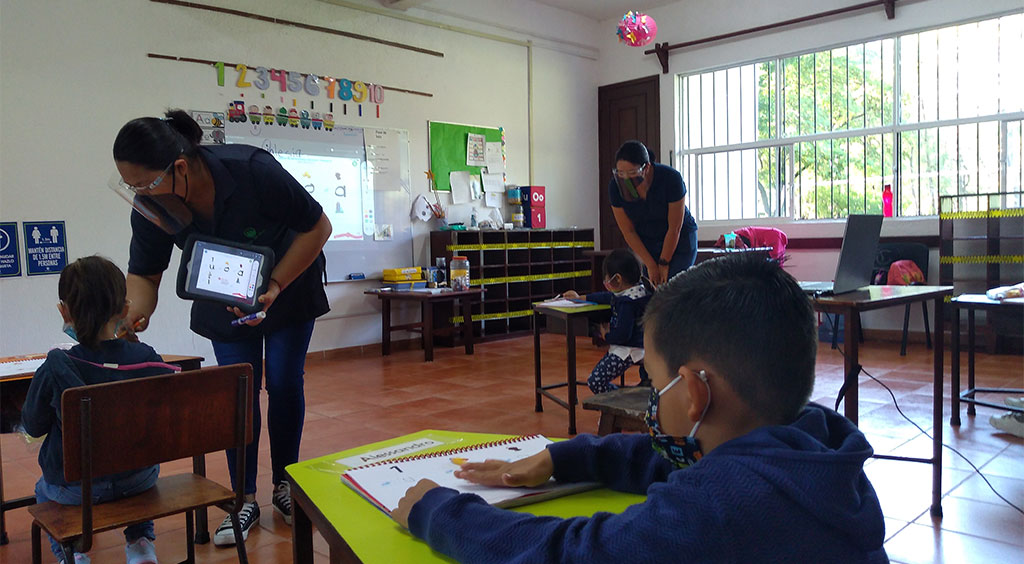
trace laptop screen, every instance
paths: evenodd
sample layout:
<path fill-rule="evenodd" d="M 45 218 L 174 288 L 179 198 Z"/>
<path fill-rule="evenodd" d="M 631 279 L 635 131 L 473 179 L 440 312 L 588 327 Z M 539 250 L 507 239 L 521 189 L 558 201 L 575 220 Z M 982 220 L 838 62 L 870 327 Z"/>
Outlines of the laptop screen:
<path fill-rule="evenodd" d="M 879 240 L 883 215 L 870 215 L 850 214 L 847 221 L 834 283 L 833 292 L 837 294 L 851 291 L 870 284 L 873 266 Z"/>

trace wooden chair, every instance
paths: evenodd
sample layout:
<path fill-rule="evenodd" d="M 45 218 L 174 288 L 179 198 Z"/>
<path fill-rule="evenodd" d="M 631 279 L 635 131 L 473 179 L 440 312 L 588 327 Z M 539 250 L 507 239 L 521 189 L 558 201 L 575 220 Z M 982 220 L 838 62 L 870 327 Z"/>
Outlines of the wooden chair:
<path fill-rule="evenodd" d="M 234 448 L 240 454 L 252 439 L 251 418 L 251 365 L 238 364 L 66 389 L 62 396 L 64 475 L 68 482 L 82 481 L 82 506 L 65 506 L 52 501 L 29 507 L 32 523 L 32 563 L 41 563 L 41 529 L 62 544 L 65 562 L 74 562 L 73 551 L 86 552 L 92 547 L 94 533 L 119 528 L 178 513 L 186 513 L 187 563 L 195 562 L 193 512 L 214 505 L 230 513 L 236 538 L 242 538 L 237 513 L 244 501 L 245 455 L 237 457 L 235 491 L 205 478 L 201 461 L 205 453 Z M 138 495 L 96 505 L 92 503 L 92 479 L 192 456 L 196 472 L 160 477 L 154 487 Z M 236 543 L 239 562 L 247 563 L 245 542 Z"/>

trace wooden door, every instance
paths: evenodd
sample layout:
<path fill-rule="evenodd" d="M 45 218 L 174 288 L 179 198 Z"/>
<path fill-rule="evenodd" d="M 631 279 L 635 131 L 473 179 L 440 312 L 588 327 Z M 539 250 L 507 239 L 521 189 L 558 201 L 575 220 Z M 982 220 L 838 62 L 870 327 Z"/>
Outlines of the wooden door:
<path fill-rule="evenodd" d="M 599 87 L 599 151 L 600 181 L 598 186 L 600 206 L 600 249 L 605 250 L 628 247 L 615 222 L 608 198 L 607 187 L 611 179 L 611 171 L 615 165 L 614 156 L 620 145 L 625 141 L 634 139 L 643 142 L 651 150 L 653 160 L 660 162 L 660 131 L 659 75 Z"/>

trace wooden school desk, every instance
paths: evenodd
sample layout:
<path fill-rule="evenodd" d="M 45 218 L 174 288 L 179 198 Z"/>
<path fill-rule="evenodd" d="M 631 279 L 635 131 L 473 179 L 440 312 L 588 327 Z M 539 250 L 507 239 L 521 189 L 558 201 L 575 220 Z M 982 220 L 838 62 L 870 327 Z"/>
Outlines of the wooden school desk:
<path fill-rule="evenodd" d="M 3 405 L 3 397 L 19 398 L 23 401 L 35 370 L 45 359 L 45 355 L 39 355 L 38 362 L 30 371 L 8 374 L 0 373 L 0 405 Z M 35 504 L 35 496 L 26 496 L 5 501 L 3 492 L 2 451 L 0 449 L 0 545 L 8 544 L 8 536 L 6 531 L 4 513 L 10 510 Z M 166 363 L 178 365 L 183 371 L 199 369 L 204 358 L 197 356 L 161 355 Z M 197 538 L 197 542 L 208 542 L 208 530 L 205 510 L 198 513 L 197 528 Z M 20 414 L 20 404 L 18 408 Z"/>
<path fill-rule="evenodd" d="M 535 411 L 543 412 L 542 397 L 546 397 L 569 411 L 568 434 L 576 435 L 576 422 L 577 386 L 587 384 L 576 379 L 576 345 L 574 320 L 581 317 L 590 318 L 600 315 L 607 316 L 611 306 L 604 304 L 588 305 L 570 308 L 549 307 L 541 303 L 534 303 L 533 308 L 534 361 L 535 369 Z M 566 330 L 567 362 L 567 377 L 564 383 L 542 385 L 540 346 L 540 314 L 565 320 Z M 568 401 L 564 401 L 547 390 L 562 387 L 568 387 Z"/>
<path fill-rule="evenodd" d="M 858 423 L 858 379 L 861 369 L 859 362 L 859 320 L 861 312 L 932 300 L 934 304 L 933 326 L 935 330 L 934 347 L 932 457 L 927 459 L 886 455 L 873 455 L 877 458 L 927 463 L 932 464 L 932 496 L 931 515 L 941 517 L 942 426 L 943 370 L 944 323 L 943 310 L 945 298 L 953 293 L 953 286 L 876 286 L 872 285 L 850 292 L 837 295 L 812 298 L 814 309 L 821 312 L 843 315 L 845 336 L 843 346 L 845 376 L 842 388 L 845 392 L 844 415 L 854 423 Z"/>
<path fill-rule="evenodd" d="M 512 435 L 425 430 L 419 432 L 359 447 L 290 465 L 286 469 L 290 480 L 293 505 L 293 563 L 300 564 L 313 563 L 312 526 L 316 527 L 330 546 L 330 563 L 412 563 L 451 562 L 448 558 L 438 553 L 400 527 L 387 515 L 343 483 L 339 476 L 351 466 L 337 462 L 360 454 L 426 439 L 441 443 L 429 449 L 405 452 L 395 456 L 412 455 L 473 445 L 508 438 Z M 510 509 L 537 515 L 562 517 L 589 516 L 598 511 L 622 512 L 629 506 L 643 501 L 645 496 L 618 492 L 602 488 Z"/>
<path fill-rule="evenodd" d="M 473 302 L 482 302 L 483 290 L 478 287 L 462 291 L 447 291 L 434 293 L 425 291 L 410 290 L 406 291 L 394 291 L 368 290 L 363 293 L 367 295 L 376 295 L 381 302 L 382 308 L 382 356 L 390 355 L 391 343 L 391 332 L 403 330 L 420 331 L 422 336 L 425 361 L 433 361 L 433 353 L 434 347 L 433 304 L 444 301 L 461 302 L 463 319 L 462 328 L 463 338 L 466 354 L 473 354 L 473 332 L 471 307 Z M 420 302 L 421 308 L 421 322 L 399 325 L 391 325 L 391 304 L 392 300 Z"/>
<path fill-rule="evenodd" d="M 952 312 L 951 356 L 951 377 L 952 381 L 951 400 L 951 425 L 957 426 L 961 425 L 960 412 L 960 401 L 968 404 L 967 415 L 975 415 L 975 404 L 1019 413 L 1024 412 L 1024 409 L 980 400 L 976 398 L 976 393 L 1007 393 L 1019 396 L 1024 395 L 1024 389 L 975 388 L 975 314 L 976 310 L 1008 312 L 1024 317 L 1024 299 L 1020 298 L 998 301 L 989 299 L 983 294 L 963 294 L 951 300 Z M 967 390 L 961 393 L 960 388 L 960 309 L 966 309 L 968 314 L 968 377 Z"/>

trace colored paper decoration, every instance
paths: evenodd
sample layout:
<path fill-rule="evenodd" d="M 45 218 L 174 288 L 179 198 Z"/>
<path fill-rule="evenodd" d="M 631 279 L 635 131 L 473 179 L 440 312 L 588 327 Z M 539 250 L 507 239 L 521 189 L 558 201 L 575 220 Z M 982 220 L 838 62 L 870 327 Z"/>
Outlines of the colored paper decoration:
<path fill-rule="evenodd" d="M 645 46 L 654 41 L 657 31 L 657 25 L 655 21 L 651 16 L 639 12 L 629 11 L 622 18 L 617 27 L 616 33 L 619 39 L 619 41 L 633 47 L 640 47 Z"/>

